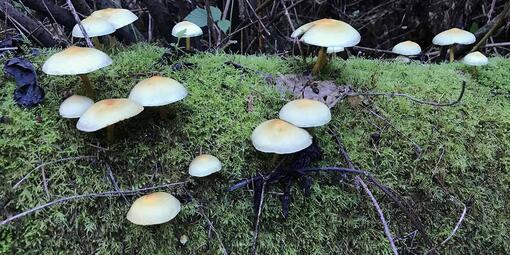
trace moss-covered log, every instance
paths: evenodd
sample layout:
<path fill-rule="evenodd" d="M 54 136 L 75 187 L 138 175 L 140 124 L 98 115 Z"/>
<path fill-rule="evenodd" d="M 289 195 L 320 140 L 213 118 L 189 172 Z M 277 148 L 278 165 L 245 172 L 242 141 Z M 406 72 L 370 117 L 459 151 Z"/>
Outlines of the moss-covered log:
<path fill-rule="evenodd" d="M 114 64 L 90 75 L 97 87 L 97 99 L 128 96 L 130 90 L 139 80 L 158 73 L 181 81 L 189 91 L 188 97 L 170 106 L 171 118 L 163 121 L 147 111 L 116 126 L 118 138 L 112 145 L 105 144 L 104 132 L 83 133 L 76 130 L 74 121 L 59 118 L 57 109 L 70 89 L 79 90 L 79 77 L 41 75 L 38 80 L 48 93 L 44 105 L 28 110 L 19 108 L 11 99 L 15 84 L 3 76 L 0 92 L 0 116 L 3 120 L 0 126 L 0 219 L 64 196 L 113 190 L 109 168 L 121 189 L 130 189 L 186 180 L 188 163 L 200 153 L 212 153 L 223 162 L 223 170 L 210 177 L 192 180 L 186 188 L 194 194 L 192 202 L 183 187 L 167 190 L 183 201 L 183 210 L 173 221 L 159 226 L 145 227 L 132 225 L 124 217 L 136 196 L 88 199 L 51 207 L 0 227 L 0 253 L 132 254 L 218 254 L 221 246 L 215 234 L 208 236 L 209 228 L 204 213 L 209 217 L 229 254 L 245 254 L 250 251 L 253 232 L 253 210 L 250 192 L 244 189 L 227 194 L 226 189 L 240 179 L 268 171 L 271 156 L 256 152 L 249 141 L 251 132 L 261 121 L 276 117 L 280 108 L 291 96 L 282 96 L 257 73 L 242 71 L 223 63 L 228 60 L 271 74 L 299 73 L 305 69 L 299 59 L 284 60 L 276 57 L 199 54 L 179 59 L 196 64 L 196 68 L 173 71 L 170 65 L 161 65 L 160 60 L 165 50 L 151 45 L 139 44 L 113 55 Z M 433 242 L 440 243 L 449 235 L 463 209 L 452 197 L 467 204 L 468 212 L 455 236 L 439 249 L 446 254 L 510 253 L 509 224 L 510 148 L 509 59 L 491 58 L 491 64 L 480 69 L 477 77 L 472 77 L 462 64 L 424 65 L 354 58 L 344 61 L 333 61 L 322 73 L 322 77 L 363 90 L 407 93 L 419 98 L 444 102 L 457 99 L 461 82 L 467 80 L 467 90 L 460 104 L 442 108 L 418 104 L 401 97 L 375 97 L 370 100 L 343 100 L 333 108 L 333 119 L 329 127 L 341 137 L 354 162 L 362 169 L 368 169 L 384 183 L 403 195 L 420 217 Z M 288 219 L 282 218 L 278 186 L 269 186 L 258 239 L 260 254 L 388 254 L 390 250 L 377 214 L 368 198 L 357 190 L 350 178 L 339 183 L 337 174 L 321 173 L 315 175 L 310 197 L 304 197 L 298 185 L 294 186 Z M 381 204 L 400 253 L 423 253 L 429 249 L 403 212 L 373 186 L 372 190 Z M 343 165 L 336 144 L 326 128 L 313 130 L 325 154 L 320 166 Z M 33 172 L 16 188 L 12 187 L 33 169 L 44 163 L 49 163 Z M 51 52 L 32 59 L 39 67 Z M 389 121 L 390 125 L 368 111 L 375 109 Z M 183 246 L 178 240 L 184 234 L 190 240 Z M 75 159 L 83 156 L 93 156 L 98 158 Z M 203 205 L 202 212 L 196 201 Z"/>

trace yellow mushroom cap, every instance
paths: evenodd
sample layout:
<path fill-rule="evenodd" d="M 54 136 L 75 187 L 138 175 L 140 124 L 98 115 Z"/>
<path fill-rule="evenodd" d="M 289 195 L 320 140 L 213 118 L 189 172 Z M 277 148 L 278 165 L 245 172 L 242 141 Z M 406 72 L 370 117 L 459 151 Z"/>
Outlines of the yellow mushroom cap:
<path fill-rule="evenodd" d="M 447 30 L 440 33 L 436 35 L 433 39 L 433 44 L 443 46 L 447 45 L 460 44 L 466 45 L 474 43 L 476 40 L 475 35 L 467 31 L 457 28 L 453 28 L 448 30 Z"/>
<path fill-rule="evenodd" d="M 86 132 L 93 132 L 123 120 L 134 116 L 140 113 L 145 108 L 137 103 L 129 99 L 105 99 L 97 102 L 93 105 L 81 116 L 76 125 L 77 129 Z"/>
<path fill-rule="evenodd" d="M 72 75 L 89 73 L 109 65 L 112 63 L 112 59 L 104 53 L 96 49 L 83 47 L 72 46 L 64 50 L 53 55 L 47 59 L 42 68 L 43 72 L 50 75 Z"/>
<path fill-rule="evenodd" d="M 78 118 L 88 109 L 94 104 L 93 100 L 87 97 L 78 95 L 72 95 L 66 99 L 62 102 L 59 108 L 59 114 L 64 118 Z"/>
<path fill-rule="evenodd" d="M 117 8 L 105 8 L 107 9 L 103 9 L 95 11 L 89 16 L 94 17 L 102 18 L 106 20 L 113 25 L 114 28 L 117 29 L 123 27 L 132 23 L 138 19 L 138 18 L 134 13 L 127 9 Z"/>
<path fill-rule="evenodd" d="M 126 218 L 134 224 L 139 225 L 150 225 L 161 224 L 171 220 L 179 213 L 181 209 L 181 205 L 179 200 L 170 194 L 165 192 L 155 192 L 141 197 L 135 200 L 131 206 L 127 214 Z"/>
<path fill-rule="evenodd" d="M 197 25 L 191 22 L 187 21 L 183 21 L 178 23 L 172 28 L 172 35 L 175 37 L 185 37 L 183 38 L 190 37 L 194 37 L 202 35 L 203 33 L 200 27 Z M 183 32 L 183 35 L 179 35 L 180 32 Z"/>
<path fill-rule="evenodd" d="M 115 32 L 115 27 L 109 22 L 105 19 L 90 16 L 82 20 L 81 23 L 84 29 L 89 37 L 94 37 L 106 35 L 110 34 Z M 73 37 L 83 38 L 84 36 L 78 24 L 73 27 L 72 34 Z"/>
<path fill-rule="evenodd" d="M 323 19 L 311 22 L 304 25 L 295 30 L 290 36 L 294 38 L 301 36 L 300 40 L 308 44 L 324 47 L 350 47 L 359 43 L 361 39 L 359 32 L 347 23 L 338 20 L 330 19 Z"/>
<path fill-rule="evenodd" d="M 315 127 L 324 125 L 328 123 L 331 119 L 331 113 L 329 108 L 323 103 L 319 101 L 308 99 L 297 99 L 289 102 L 282 107 L 279 113 L 279 118 L 288 122 L 298 127 Z"/>
<path fill-rule="evenodd" d="M 197 156 L 197 157 L 193 159 L 189 166 L 189 174 L 192 176 L 198 177 L 202 177 L 207 176 L 213 173 L 220 171 L 222 167 L 221 163 L 218 158 L 212 155 L 205 154 L 203 155 Z"/>
<path fill-rule="evenodd" d="M 327 53 L 334 53 L 344 51 L 344 47 L 327 47 Z"/>
<path fill-rule="evenodd" d="M 406 41 L 399 43 L 392 48 L 392 52 L 402 55 L 409 56 L 417 55 L 417 54 L 421 53 L 421 49 L 420 45 L 412 41 Z"/>
<path fill-rule="evenodd" d="M 462 62 L 468 65 L 475 66 L 479 66 L 488 64 L 488 58 L 480 52 L 478 51 L 467 54 L 462 60 Z"/>
<path fill-rule="evenodd" d="M 307 131 L 282 120 L 277 119 L 273 119 L 264 122 L 257 126 L 252 133 L 251 137 L 252 143 L 256 149 L 263 152 L 281 154 L 287 154 L 296 152 L 306 148 L 312 144 L 312 138 Z"/>
<path fill-rule="evenodd" d="M 184 86 L 180 83 L 173 79 L 159 76 L 155 76 L 150 78 L 142 80 L 134 86 L 130 93 L 129 98 L 130 99 L 144 106 L 160 106 L 169 104 L 180 100 L 186 97 L 188 92 Z"/>

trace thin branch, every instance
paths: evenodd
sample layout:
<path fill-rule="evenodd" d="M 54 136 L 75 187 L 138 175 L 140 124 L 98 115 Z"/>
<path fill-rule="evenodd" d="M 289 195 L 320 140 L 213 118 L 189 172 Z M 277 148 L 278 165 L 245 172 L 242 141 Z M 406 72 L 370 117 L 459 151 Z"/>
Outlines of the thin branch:
<path fill-rule="evenodd" d="M 463 210 L 455 226 L 451 232 L 448 237 L 439 244 L 435 246 L 431 249 L 426 252 L 424 253 L 426 254 L 430 254 L 428 253 L 434 252 L 441 246 L 445 245 L 456 233 L 464 220 L 467 213 L 467 206 L 463 203 L 462 202 L 463 208 Z"/>
<path fill-rule="evenodd" d="M 106 197 L 127 196 L 131 196 L 136 195 L 140 192 L 148 191 L 163 188 L 167 188 L 188 183 L 185 181 L 181 182 L 166 184 L 144 188 L 138 189 L 129 190 L 109 191 L 97 193 L 90 193 L 60 198 L 45 204 L 34 207 L 23 212 L 10 217 L 0 222 L 0 225 L 5 225 L 12 221 L 27 215 L 34 212 L 38 211 L 47 207 L 73 200 L 78 200 L 86 198 Z"/>
<path fill-rule="evenodd" d="M 466 85 L 466 81 L 463 81 L 460 93 L 458 97 L 455 101 L 451 101 L 446 103 L 442 103 L 430 101 L 425 101 L 414 97 L 404 93 L 396 93 L 374 92 L 356 92 L 347 94 L 347 96 L 356 96 L 360 95 L 367 96 L 379 96 L 396 97 L 401 96 L 399 97 L 404 97 L 412 101 L 417 103 L 435 106 L 441 107 L 452 106 L 459 103 L 463 97 L 465 92 Z"/>
<path fill-rule="evenodd" d="M 370 190 L 363 180 L 358 176 L 354 177 L 358 183 L 359 182 L 362 186 L 364 190 L 370 198 L 376 210 L 383 225 L 384 229 L 384 231 L 389 242 L 390 242 L 390 246 L 394 254 L 398 255 L 398 252 L 394 242 L 394 240 L 391 233 L 389 229 L 389 227 L 386 221 L 383 213 L 380 207 L 380 206 Z"/>
<path fill-rule="evenodd" d="M 88 35 L 86 31 L 81 23 L 81 21 L 75 9 L 73 4 L 72 4 L 71 0 L 66 0 L 66 2 L 72 13 L 76 22 L 78 25 L 84 37 L 88 47 L 93 48 L 94 48 L 94 46 Z"/>
<path fill-rule="evenodd" d="M 265 189 L 266 185 L 266 181 L 264 178 L 262 185 L 261 191 L 259 204 L 257 210 L 256 220 L 255 224 L 254 235 L 252 243 L 252 248 L 251 253 L 252 255 L 256 255 L 257 254 L 259 231 L 260 227 L 259 227 L 261 220 L 261 216 L 264 198 Z"/>

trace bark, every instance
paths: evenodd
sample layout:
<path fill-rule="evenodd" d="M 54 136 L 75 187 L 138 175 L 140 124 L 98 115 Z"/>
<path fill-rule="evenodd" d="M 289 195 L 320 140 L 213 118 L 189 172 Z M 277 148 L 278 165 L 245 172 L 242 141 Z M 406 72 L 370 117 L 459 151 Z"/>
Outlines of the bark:
<path fill-rule="evenodd" d="M 170 15 L 169 11 L 166 5 L 160 0 L 141 0 L 142 4 L 146 6 L 154 21 L 157 35 L 164 38 L 169 42 L 172 40 L 171 28 L 174 23 L 172 19 L 173 15 Z"/>
<path fill-rule="evenodd" d="M 92 12 L 92 10 L 85 0 L 72 0 L 73 5 L 78 13 L 84 16 L 89 16 Z M 34 0 L 29 0 L 32 1 Z"/>
<path fill-rule="evenodd" d="M 24 5 L 44 15 L 52 20 L 54 18 L 56 22 L 64 26 L 67 30 L 71 30 L 76 23 L 71 13 L 66 9 L 58 5 L 51 1 L 43 0 L 20 0 Z"/>
<path fill-rule="evenodd" d="M 38 21 L 36 21 L 19 11 L 7 0 L 0 0 L 0 19 L 4 19 L 9 23 L 16 27 L 20 30 L 28 37 L 32 38 L 36 42 L 42 46 L 47 47 L 52 47 L 57 45 L 58 41 L 44 28 L 43 24 Z"/>

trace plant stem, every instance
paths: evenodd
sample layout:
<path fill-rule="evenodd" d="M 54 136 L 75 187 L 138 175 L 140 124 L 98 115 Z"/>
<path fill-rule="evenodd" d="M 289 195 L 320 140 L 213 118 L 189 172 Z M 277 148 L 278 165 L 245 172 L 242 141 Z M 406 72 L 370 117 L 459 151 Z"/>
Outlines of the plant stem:
<path fill-rule="evenodd" d="M 190 37 L 186 37 L 186 49 L 185 47 L 186 51 L 190 51 L 191 47 L 190 42 L 191 44 L 190 39 Z"/>
<path fill-rule="evenodd" d="M 450 52 L 449 50 L 450 56 L 450 63 L 454 62 L 455 59 L 454 56 L 455 45 L 451 45 L 453 46 L 450 46 Z"/>
<path fill-rule="evenodd" d="M 107 137 L 107 141 L 110 145 L 113 142 L 114 138 L 114 124 L 107 126 L 106 130 L 107 134 L 106 133 Z"/>
<path fill-rule="evenodd" d="M 324 47 L 321 47 L 319 51 L 318 57 L 316 62 L 312 70 L 312 74 L 314 75 L 318 75 L 323 67 L 328 63 L 328 58 L 325 52 Z"/>
<path fill-rule="evenodd" d="M 95 95 L 95 92 L 87 75 L 88 74 L 81 74 L 79 75 L 82 81 L 82 87 L 86 96 L 92 99 L 94 99 Z"/>

